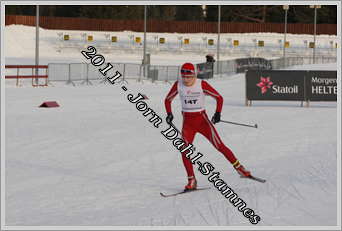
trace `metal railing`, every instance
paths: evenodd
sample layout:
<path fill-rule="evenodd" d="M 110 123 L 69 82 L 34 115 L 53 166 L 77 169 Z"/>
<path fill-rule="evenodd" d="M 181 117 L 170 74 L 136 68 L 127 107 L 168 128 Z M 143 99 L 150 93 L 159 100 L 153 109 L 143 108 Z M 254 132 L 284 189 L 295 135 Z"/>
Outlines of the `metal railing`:
<path fill-rule="evenodd" d="M 180 66 L 156 65 L 148 65 L 125 63 L 111 63 L 113 66 L 113 70 L 118 71 L 122 74 L 121 81 L 131 80 L 142 81 L 149 81 L 153 82 L 158 81 L 168 82 L 170 83 L 176 80 L 180 77 Z M 99 81 L 104 83 L 105 79 L 99 71 L 99 67 L 95 67 L 91 64 L 85 63 L 49 63 L 48 70 L 49 81 L 64 81 L 68 84 L 75 85 L 75 81 L 92 85 L 92 81 L 100 80 Z M 314 63 L 312 57 L 294 57 L 278 58 L 270 60 L 266 60 L 270 63 L 270 69 L 282 69 L 296 65 L 332 63 L 337 62 L 337 58 L 328 56 L 317 56 Z M 214 78 L 223 74 L 227 76 L 233 75 L 237 73 L 237 67 L 236 60 L 225 60 L 225 61 L 214 62 Z"/>
<path fill-rule="evenodd" d="M 327 56 L 316 56 L 315 61 L 315 63 L 312 57 L 294 57 L 278 58 L 269 60 L 271 69 L 283 69 L 289 67 L 298 65 L 315 64 L 333 63 L 337 62 L 337 57 Z M 235 60 L 229 60 L 227 61 L 219 61 L 214 63 L 214 74 L 218 75 L 223 74 L 229 75 L 236 74 L 237 72 L 237 66 Z"/>
<path fill-rule="evenodd" d="M 168 82 L 177 80 L 179 76 L 180 70 L 180 66 L 154 65 L 148 65 L 125 63 L 111 63 L 113 70 L 118 71 L 122 74 L 121 81 L 125 81 L 131 79 L 139 81 L 149 80 L 153 82 L 156 81 L 163 81 Z M 99 67 L 95 67 L 91 64 L 85 63 L 48 63 L 48 74 L 50 82 L 57 81 L 64 81 L 68 84 L 73 84 L 74 86 L 76 81 L 81 81 L 81 83 L 85 83 L 90 84 L 94 81 L 99 80 L 103 83 L 106 79 L 99 71 Z"/>

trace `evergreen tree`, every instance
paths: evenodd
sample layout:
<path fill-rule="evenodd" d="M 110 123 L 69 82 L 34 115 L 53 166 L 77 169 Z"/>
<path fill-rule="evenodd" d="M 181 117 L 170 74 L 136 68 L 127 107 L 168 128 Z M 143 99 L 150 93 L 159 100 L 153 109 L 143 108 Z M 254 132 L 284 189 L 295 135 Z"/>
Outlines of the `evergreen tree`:
<path fill-rule="evenodd" d="M 40 15 L 45 16 L 68 17 L 102 18 L 111 19 L 118 19 L 125 20 L 136 19 L 144 19 L 144 5 L 52 5 L 42 5 L 40 8 Z M 260 22 L 258 23 L 268 22 L 283 23 L 285 13 L 281 5 L 270 5 L 266 6 L 260 5 L 221 5 L 221 22 Z M 206 17 L 204 17 L 202 6 L 198 5 L 148 5 L 148 19 L 188 21 L 203 21 L 216 22 L 218 14 L 218 5 L 206 5 Z M 313 23 L 314 17 L 314 10 L 307 5 L 290 5 L 288 12 L 288 23 Z M 317 9 L 317 23 L 337 24 L 337 5 L 324 5 L 319 9 Z M 5 5 L 5 15 L 30 15 L 34 16 L 36 13 L 36 9 L 35 5 Z"/>
<path fill-rule="evenodd" d="M 161 10 L 163 19 L 166 20 L 174 20 L 176 15 L 176 6 L 161 6 Z"/>
<path fill-rule="evenodd" d="M 183 6 L 176 6 L 176 9 L 175 20 L 180 21 L 203 21 L 204 19 L 202 7 L 197 5 L 193 6 L 181 5 Z"/>
<path fill-rule="evenodd" d="M 35 5 L 6 5 L 5 8 L 5 13 L 6 15 L 10 14 L 15 15 L 30 15 L 32 16 L 36 14 L 36 9 Z"/>
<path fill-rule="evenodd" d="M 80 14 L 80 10 L 81 6 L 77 5 L 71 5 L 65 6 L 61 5 L 57 5 L 56 8 L 56 12 L 54 16 L 63 17 L 78 17 Z"/>
<path fill-rule="evenodd" d="M 56 11 L 57 7 L 56 5 L 42 5 L 39 7 L 40 15 L 43 16 L 54 16 L 56 15 Z"/>

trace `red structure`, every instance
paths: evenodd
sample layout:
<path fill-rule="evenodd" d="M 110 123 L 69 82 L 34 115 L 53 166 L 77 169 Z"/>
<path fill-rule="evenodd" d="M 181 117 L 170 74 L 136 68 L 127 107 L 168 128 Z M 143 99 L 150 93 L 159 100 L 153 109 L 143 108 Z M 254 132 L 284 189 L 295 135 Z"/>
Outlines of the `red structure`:
<path fill-rule="evenodd" d="M 19 84 L 19 79 L 31 79 L 32 77 L 32 86 L 36 87 L 37 86 L 48 86 L 48 65 L 37 65 L 39 66 L 33 65 L 5 65 L 5 69 L 17 69 L 16 75 L 7 75 L 6 74 L 5 79 L 15 79 L 17 80 L 16 85 L 17 87 Z M 20 69 L 32 69 L 32 75 L 21 75 L 20 73 Z M 45 75 L 39 75 L 34 74 L 36 69 L 45 69 Z M 41 84 L 35 83 L 35 80 L 41 78 L 45 79 L 45 84 Z"/>
<path fill-rule="evenodd" d="M 45 101 L 47 102 L 43 102 L 39 107 L 51 108 L 52 107 L 59 107 L 59 104 L 55 101 Z"/>
<path fill-rule="evenodd" d="M 59 17 L 53 17 L 41 16 L 39 24 L 42 28 L 49 29 L 72 30 L 103 31 L 122 31 L 126 30 L 130 31 L 143 32 L 144 28 L 144 20 L 122 20 L 100 19 L 81 18 Z M 217 22 L 189 21 L 176 21 L 154 20 L 147 20 L 147 31 L 149 32 L 188 33 L 217 33 Z M 225 22 L 221 22 L 221 33 L 246 33 L 263 32 L 284 33 L 284 23 L 251 23 Z M 20 24 L 22 25 L 35 26 L 35 16 L 6 15 L 5 20 L 5 25 Z M 287 33 L 296 34 L 314 34 L 314 24 L 305 24 L 301 23 L 291 24 L 288 24 Z M 317 35 L 322 34 L 337 35 L 337 24 L 317 24 Z"/>

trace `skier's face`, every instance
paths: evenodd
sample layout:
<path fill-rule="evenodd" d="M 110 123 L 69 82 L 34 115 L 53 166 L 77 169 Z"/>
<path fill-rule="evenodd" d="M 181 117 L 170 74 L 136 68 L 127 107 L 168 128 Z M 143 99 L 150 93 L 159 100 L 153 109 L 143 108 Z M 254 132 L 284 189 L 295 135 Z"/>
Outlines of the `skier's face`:
<path fill-rule="evenodd" d="M 196 75 L 194 74 L 192 75 L 182 75 L 182 80 L 184 85 L 187 86 L 191 86 L 195 83 L 196 77 Z"/>
<path fill-rule="evenodd" d="M 192 86 L 195 82 L 196 78 L 196 74 L 194 68 L 194 67 L 185 68 L 185 67 L 181 69 L 181 73 L 183 84 L 186 86 Z"/>

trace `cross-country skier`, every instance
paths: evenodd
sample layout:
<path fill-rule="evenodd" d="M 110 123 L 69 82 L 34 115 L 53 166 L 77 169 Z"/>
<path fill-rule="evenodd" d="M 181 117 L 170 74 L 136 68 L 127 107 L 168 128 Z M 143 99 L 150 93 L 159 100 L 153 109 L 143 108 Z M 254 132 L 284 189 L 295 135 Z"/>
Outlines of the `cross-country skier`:
<path fill-rule="evenodd" d="M 199 132 L 211 142 L 217 150 L 221 152 L 237 171 L 241 175 L 247 177 L 251 175 L 239 162 L 233 153 L 221 140 L 213 124 L 220 122 L 221 113 L 223 102 L 223 97 L 207 82 L 203 80 L 197 79 L 197 74 L 194 65 L 191 63 L 184 63 L 181 68 L 181 75 L 182 79 L 175 82 L 165 99 L 165 106 L 167 114 L 166 120 L 168 124 L 172 123 L 173 117 L 171 106 L 171 102 L 179 92 L 182 108 L 183 119 L 182 136 L 183 140 L 188 144 L 192 144 L 196 133 Z M 191 161 L 186 157 L 184 151 L 182 154 L 182 158 L 188 177 L 188 183 L 185 187 L 185 190 L 195 190 L 197 186 L 197 182 L 194 173 Z M 211 120 L 209 120 L 205 110 L 204 99 L 206 94 L 215 98 L 217 103 L 216 107 L 216 111 Z"/>

